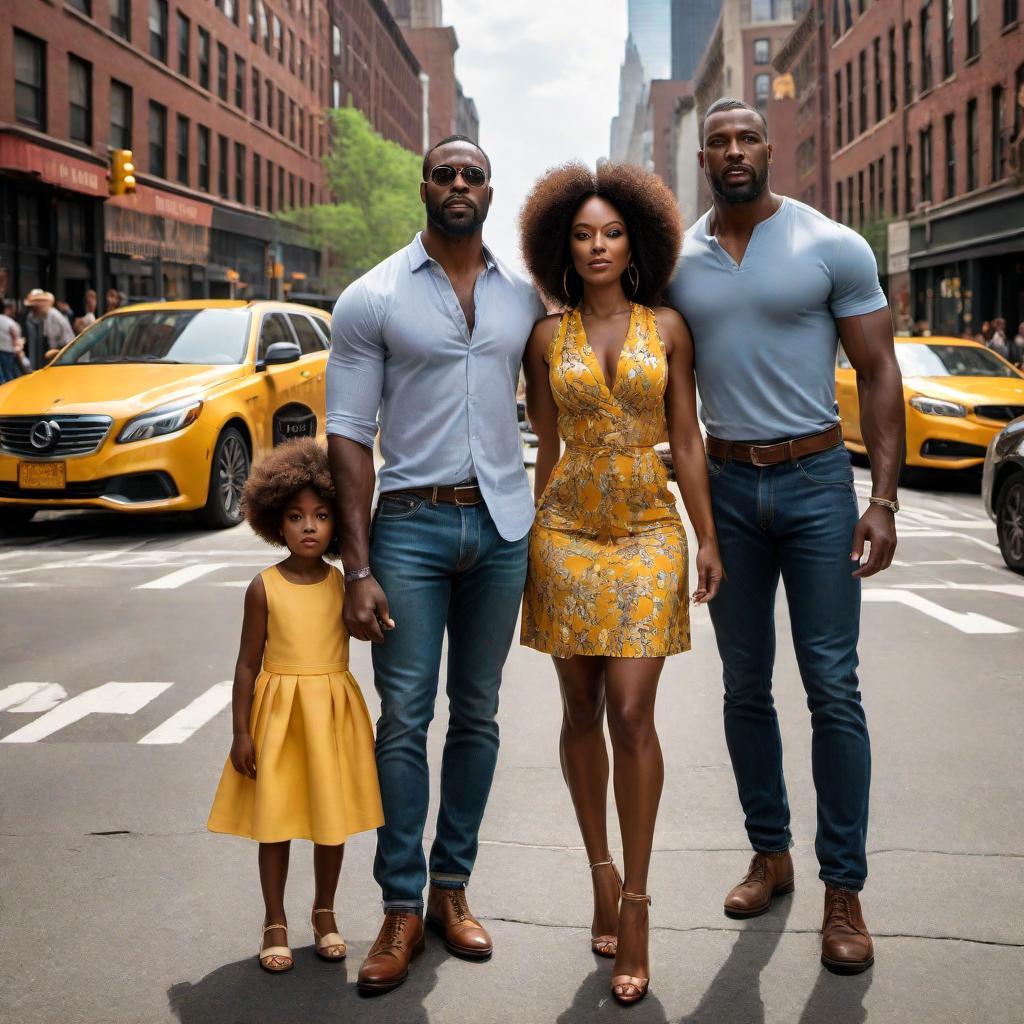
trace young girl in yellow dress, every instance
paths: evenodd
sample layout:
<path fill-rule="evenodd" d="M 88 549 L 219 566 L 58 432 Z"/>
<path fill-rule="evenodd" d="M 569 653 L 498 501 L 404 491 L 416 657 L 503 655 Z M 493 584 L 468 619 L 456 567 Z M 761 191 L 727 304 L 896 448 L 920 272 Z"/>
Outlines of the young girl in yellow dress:
<path fill-rule="evenodd" d="M 258 840 L 260 877 L 266 912 L 258 956 L 260 967 L 271 972 L 289 971 L 295 963 L 287 941 L 284 895 L 291 839 L 309 839 L 314 843 L 315 895 L 310 915 L 316 953 L 323 960 L 342 961 L 348 949 L 336 925 L 333 907 L 347 836 L 381 826 L 383 815 L 375 765 L 373 729 L 359 686 L 348 670 L 348 636 L 342 621 L 343 579 L 339 570 L 324 561 L 324 553 L 336 553 L 334 492 L 325 451 L 311 438 L 279 446 L 253 470 L 244 492 L 245 515 L 255 532 L 268 543 L 288 547 L 289 557 L 257 575 L 246 590 L 242 631 L 233 689 L 233 740 L 208 821 L 208 829 Z"/>

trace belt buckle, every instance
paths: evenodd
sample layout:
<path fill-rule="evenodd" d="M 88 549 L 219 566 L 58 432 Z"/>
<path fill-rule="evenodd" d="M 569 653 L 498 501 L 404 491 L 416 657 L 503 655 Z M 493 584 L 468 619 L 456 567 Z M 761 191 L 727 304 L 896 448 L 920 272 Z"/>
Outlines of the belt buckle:
<path fill-rule="evenodd" d="M 750 456 L 751 462 L 754 466 L 762 468 L 769 466 L 772 463 L 760 462 L 757 454 L 759 450 L 763 450 L 775 446 L 760 446 L 750 445 Z"/>
<path fill-rule="evenodd" d="M 454 500 L 456 506 L 465 507 L 475 505 L 478 501 L 466 501 L 464 502 L 459 499 L 459 490 L 479 490 L 476 484 L 467 484 L 465 485 L 456 485 L 452 487 Z"/>

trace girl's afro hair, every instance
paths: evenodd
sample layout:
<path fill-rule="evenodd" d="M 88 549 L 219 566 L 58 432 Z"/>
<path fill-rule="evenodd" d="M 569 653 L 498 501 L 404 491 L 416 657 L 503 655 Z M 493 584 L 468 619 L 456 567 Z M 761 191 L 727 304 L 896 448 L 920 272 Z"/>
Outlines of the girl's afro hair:
<path fill-rule="evenodd" d="M 287 442 L 274 449 L 254 466 L 243 491 L 242 506 L 246 518 L 255 533 L 269 544 L 280 547 L 285 545 L 281 533 L 281 522 L 285 509 L 294 496 L 308 487 L 334 508 L 335 492 L 325 449 L 313 438 L 302 438 Z M 336 555 L 340 552 L 336 535 L 327 549 L 327 554 Z"/>
<path fill-rule="evenodd" d="M 629 236 L 632 258 L 640 279 L 635 294 L 627 273 L 621 278 L 625 296 L 642 305 L 657 306 L 675 268 L 681 247 L 682 224 L 675 197 L 659 176 L 627 163 L 604 163 L 594 172 L 581 162 L 571 162 L 548 170 L 535 184 L 520 213 L 521 247 L 524 261 L 537 286 L 557 306 L 575 306 L 582 298 L 582 280 L 573 268 L 570 253 L 570 233 L 574 216 L 586 198 L 597 195 L 615 207 L 623 218 Z"/>

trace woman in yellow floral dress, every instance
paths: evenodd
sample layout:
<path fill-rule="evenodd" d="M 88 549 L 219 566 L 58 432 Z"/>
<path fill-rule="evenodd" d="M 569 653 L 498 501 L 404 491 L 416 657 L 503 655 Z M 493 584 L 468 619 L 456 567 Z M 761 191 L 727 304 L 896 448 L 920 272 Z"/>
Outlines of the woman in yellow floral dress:
<path fill-rule="evenodd" d="M 664 768 L 654 722 L 655 695 L 665 656 L 689 650 L 686 535 L 656 445 L 667 435 L 686 509 L 698 543 L 696 603 L 713 599 L 723 575 L 712 516 L 703 443 L 697 423 L 692 340 L 683 318 L 658 303 L 679 255 L 681 228 L 674 198 L 658 177 L 628 165 L 605 164 L 595 173 L 575 162 L 548 172 L 534 187 L 520 215 L 524 257 L 538 287 L 566 311 L 541 319 L 531 335 L 525 357 L 528 412 L 540 442 L 536 468 L 537 518 L 530 538 L 530 559 L 523 614 L 522 643 L 553 656 L 564 702 L 560 757 L 591 865 L 594 891 L 593 952 L 615 959 L 611 991 L 620 1004 L 636 1003 L 649 986 L 647 876 Z M 609 855 L 606 814 L 609 761 L 603 734 L 606 714 L 612 744 L 616 801 L 623 847 L 624 879 Z"/>

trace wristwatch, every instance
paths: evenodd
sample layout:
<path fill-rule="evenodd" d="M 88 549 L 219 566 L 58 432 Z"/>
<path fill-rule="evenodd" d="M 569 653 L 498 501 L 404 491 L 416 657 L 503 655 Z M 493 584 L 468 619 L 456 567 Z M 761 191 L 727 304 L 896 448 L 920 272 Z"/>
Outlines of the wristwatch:
<path fill-rule="evenodd" d="M 875 496 L 871 496 L 869 499 L 869 503 L 879 505 L 888 509 L 895 514 L 900 511 L 900 506 L 898 500 L 890 500 Z"/>
<path fill-rule="evenodd" d="M 344 576 L 344 582 L 349 583 L 364 579 L 371 575 L 371 568 L 368 566 L 357 569 L 345 571 Z"/>

